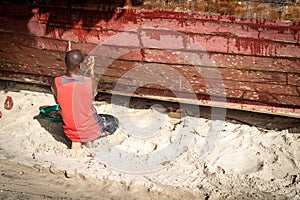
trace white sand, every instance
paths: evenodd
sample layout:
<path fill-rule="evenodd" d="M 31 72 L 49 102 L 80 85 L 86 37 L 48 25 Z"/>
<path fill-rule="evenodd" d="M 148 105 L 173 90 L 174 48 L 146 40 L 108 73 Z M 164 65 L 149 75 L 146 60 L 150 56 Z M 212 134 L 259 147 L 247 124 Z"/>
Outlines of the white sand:
<path fill-rule="evenodd" d="M 163 107 L 156 105 L 152 109 L 140 108 L 130 108 L 120 105 L 110 105 L 103 101 L 95 103 L 97 110 L 102 113 L 112 113 L 120 119 L 121 127 L 115 134 L 98 140 L 94 144 L 95 148 L 74 152 L 67 147 L 60 124 L 43 119 L 37 118 L 40 106 L 55 105 L 54 99 L 51 94 L 21 90 L 17 92 L 0 90 L 0 103 L 4 101 L 7 95 L 12 96 L 14 101 L 14 106 L 12 110 L 5 110 L 2 105 L 0 109 L 3 115 L 0 119 L 0 158 L 18 162 L 37 167 L 47 168 L 53 173 L 64 171 L 68 177 L 79 173 L 87 177 L 117 181 L 131 187 L 142 185 L 147 187 L 151 190 L 166 191 L 173 187 L 186 190 L 198 196 L 198 199 L 238 199 L 242 198 L 249 199 L 300 199 L 300 133 L 290 133 L 286 130 L 276 131 L 227 121 L 221 123 L 221 130 L 215 136 L 210 133 L 213 121 L 209 119 L 186 116 L 179 119 L 170 118 Z"/>

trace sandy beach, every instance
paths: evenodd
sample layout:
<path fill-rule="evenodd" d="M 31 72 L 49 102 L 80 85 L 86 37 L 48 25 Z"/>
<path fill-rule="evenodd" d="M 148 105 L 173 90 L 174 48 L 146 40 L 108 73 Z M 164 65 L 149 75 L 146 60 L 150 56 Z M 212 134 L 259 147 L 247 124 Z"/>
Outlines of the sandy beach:
<path fill-rule="evenodd" d="M 135 99 L 106 95 L 100 95 L 96 98 L 95 105 L 98 112 L 115 115 L 120 121 L 120 127 L 115 134 L 95 140 L 92 149 L 84 148 L 79 151 L 69 150 L 70 143 L 64 135 L 61 122 L 54 122 L 43 118 L 39 112 L 41 107 L 55 105 L 53 97 L 47 89 L 37 88 L 23 84 L 1 82 L 0 102 L 4 102 L 7 96 L 12 96 L 14 103 L 12 110 L 6 110 L 1 106 L 2 117 L 0 119 L 0 156 L 1 182 L 0 195 L 1 199 L 37 199 L 45 198 L 51 199 L 78 199 L 82 198 L 99 199 L 296 199 L 300 199 L 300 123 L 299 119 L 238 111 L 218 109 L 212 115 L 212 109 L 205 107 L 196 108 L 173 103 L 155 101 L 143 99 Z"/>

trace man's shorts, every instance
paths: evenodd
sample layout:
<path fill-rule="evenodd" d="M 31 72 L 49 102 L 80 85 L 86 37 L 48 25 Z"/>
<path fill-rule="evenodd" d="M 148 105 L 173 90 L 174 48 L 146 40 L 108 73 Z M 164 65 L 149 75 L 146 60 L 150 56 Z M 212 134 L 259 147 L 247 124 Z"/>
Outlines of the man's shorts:
<path fill-rule="evenodd" d="M 98 118 L 97 120 L 100 127 L 101 127 L 102 133 L 106 132 L 110 132 L 108 133 L 112 134 L 116 131 L 119 126 L 119 120 L 115 117 L 111 115 L 105 114 L 98 114 L 97 117 Z"/>

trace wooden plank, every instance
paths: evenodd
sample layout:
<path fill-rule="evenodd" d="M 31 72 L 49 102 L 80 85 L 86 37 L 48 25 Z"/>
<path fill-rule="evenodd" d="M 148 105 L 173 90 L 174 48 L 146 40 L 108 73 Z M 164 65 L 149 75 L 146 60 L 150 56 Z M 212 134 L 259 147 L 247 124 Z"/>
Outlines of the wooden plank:
<path fill-rule="evenodd" d="M 171 0 L 167 1 L 153 0 L 145 1 L 145 3 L 137 8 L 142 9 L 154 10 L 167 11 L 171 11 L 197 13 L 208 13 L 212 16 L 220 17 L 225 16 L 229 16 L 233 18 L 239 18 L 262 19 L 276 20 L 289 21 L 295 21 L 299 20 L 299 2 L 292 0 L 283 1 L 277 0 L 268 1 L 246 0 L 241 1 L 239 0 L 232 0 L 228 1 L 218 0 L 208 0 L 186 1 Z"/>
<path fill-rule="evenodd" d="M 34 84 L 46 86 L 49 86 L 50 80 L 54 77 L 44 76 L 38 76 L 30 74 L 18 73 L 11 73 L 4 71 L 0 71 L 0 80 L 14 81 L 18 82 Z"/>
<path fill-rule="evenodd" d="M 129 60 L 144 61 L 156 63 L 183 64 L 191 64 L 188 59 L 184 59 L 184 55 L 198 55 L 201 62 L 201 56 L 205 55 L 209 55 L 210 63 L 222 68 L 226 68 L 249 69 L 267 71 L 290 72 L 299 72 L 300 59 L 294 58 L 263 57 L 235 55 L 229 54 L 213 53 L 189 52 L 178 50 L 144 49 L 143 50 L 137 49 L 130 50 L 130 47 L 110 46 L 112 47 L 107 46 L 107 52 L 117 51 L 116 52 L 128 51 L 128 53 L 121 56 L 122 59 Z M 0 44 L 2 51 L 31 56 L 38 54 L 42 54 L 48 50 L 48 55 L 38 55 L 35 57 L 40 57 L 44 56 L 46 59 L 50 56 L 55 56 L 52 62 L 62 61 L 65 53 L 65 49 L 67 46 L 67 42 L 63 41 L 54 41 L 47 39 L 38 39 L 38 41 L 34 42 L 35 39 L 30 36 L 20 35 L 13 33 L 0 33 L 0 34 L 3 39 Z M 72 44 L 74 48 L 82 49 L 83 52 L 88 53 L 95 49 L 96 45 L 86 44 L 76 44 Z M 39 43 L 44 43 L 44 51 L 40 51 L 39 47 L 40 47 Z M 113 53 L 109 53 L 105 56 L 113 56 Z"/>
<path fill-rule="evenodd" d="M 141 90 L 141 93 L 127 93 L 123 91 L 118 91 L 106 89 L 100 89 L 99 87 L 98 92 L 104 92 L 109 93 L 115 95 L 122 95 L 143 98 L 147 98 L 157 100 L 183 103 L 204 106 L 218 107 L 222 108 L 242 110 L 247 111 L 264 113 L 268 114 L 272 114 L 284 116 L 296 118 L 300 118 L 300 107 L 291 108 L 285 107 L 271 106 L 260 102 L 248 101 L 240 102 L 242 101 L 235 102 L 234 99 L 226 102 L 222 102 L 210 101 L 208 96 L 202 95 L 197 97 L 197 99 L 193 99 L 183 98 L 183 96 L 191 97 L 190 93 L 181 94 L 181 98 L 171 96 L 169 92 L 165 90 L 158 90 L 154 91 L 153 89 L 147 91 L 149 92 L 147 95 L 146 89 Z M 10 73 L 0 71 L 0 80 L 18 81 L 19 82 L 35 84 L 49 86 L 49 80 L 53 77 L 40 76 L 28 75 L 24 74 Z M 127 86 L 123 86 L 126 88 Z"/>
<path fill-rule="evenodd" d="M 277 115 L 296 118 L 300 118 L 300 109 L 298 108 L 274 107 L 276 106 L 262 105 L 252 104 L 248 102 L 242 103 L 236 103 L 226 102 L 225 104 L 221 102 L 213 102 L 205 100 L 194 100 L 181 98 L 177 98 L 161 96 L 157 95 L 139 94 L 133 93 L 135 94 L 130 94 L 130 97 L 145 98 L 156 100 L 174 102 L 180 102 L 180 103 L 196 105 L 203 106 L 216 107 L 230 109 L 240 110 L 254 112 L 269 114 Z M 129 95 L 123 92 L 119 92 L 103 91 L 104 92 L 109 92 L 110 94 L 117 95 L 122 95 L 127 96 Z"/>
<path fill-rule="evenodd" d="M 284 26 L 279 23 L 272 25 L 268 25 L 259 21 L 245 22 L 226 22 L 210 20 L 189 19 L 181 20 L 187 13 L 177 13 L 175 17 L 165 16 L 159 12 L 160 17 L 155 18 L 155 13 L 152 11 L 142 11 L 145 12 L 151 12 L 152 19 L 143 18 L 139 11 L 137 15 L 125 9 L 121 17 L 104 23 L 102 18 L 91 18 L 89 14 L 85 17 L 85 10 L 81 10 L 79 19 L 84 21 L 83 24 L 77 25 L 76 20 L 69 16 L 65 13 L 53 8 L 49 8 L 49 12 L 44 12 L 45 17 L 39 15 L 38 20 L 28 22 L 24 21 L 18 22 L 25 24 L 16 26 L 11 26 L 12 22 L 6 21 L 10 19 L 1 18 L 6 30 L 14 31 L 18 31 L 27 29 L 36 36 L 62 40 L 72 40 L 78 42 L 88 42 L 97 44 L 101 43 L 111 36 L 115 35 L 121 31 L 128 31 L 133 30 L 134 32 L 141 28 L 140 38 L 136 39 L 136 41 L 142 40 L 144 47 L 152 47 L 155 40 L 148 38 L 147 34 L 156 34 L 157 36 L 166 34 L 166 29 L 181 33 L 185 37 L 189 40 L 194 40 L 208 52 L 215 52 L 230 53 L 248 55 L 271 56 L 299 57 L 300 53 L 300 29 L 299 22 L 294 22 L 288 26 Z M 56 17 L 47 16 L 50 11 Z M 184 47 L 186 39 L 178 47 Z M 95 19 L 97 19 L 102 24 L 95 24 Z M 129 25 L 128 24 L 133 18 L 137 19 Z M 161 48 L 161 45 L 153 45 L 157 48 Z M 151 44 L 146 42 L 151 40 Z M 60 20 L 60 14 L 63 19 Z"/>

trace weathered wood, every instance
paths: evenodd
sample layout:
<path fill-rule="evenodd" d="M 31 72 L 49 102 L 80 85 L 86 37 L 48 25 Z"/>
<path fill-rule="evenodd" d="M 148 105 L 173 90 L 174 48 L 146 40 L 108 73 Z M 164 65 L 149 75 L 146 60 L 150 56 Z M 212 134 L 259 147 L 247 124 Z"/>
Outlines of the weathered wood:
<path fill-rule="evenodd" d="M 234 0 L 227 1 L 221 0 L 198 0 L 186 1 L 170 0 L 166 1 L 156 0 L 149 0 L 145 1 L 143 5 L 139 6 L 139 8 L 144 9 L 158 10 L 171 11 L 190 12 L 197 13 L 209 13 L 210 15 L 225 16 L 229 16 L 241 18 L 260 19 L 258 18 L 266 19 L 289 20 L 299 20 L 300 16 L 299 10 L 299 1 L 289 0 L 283 0 L 285 1 L 277 0 L 242 0 L 244 1 Z"/>
<path fill-rule="evenodd" d="M 221 102 L 214 102 L 207 100 L 202 96 L 202 97 L 198 97 L 198 100 L 192 99 L 176 98 L 168 96 L 162 96 L 160 92 L 155 95 L 145 94 L 145 92 L 143 93 L 136 93 L 130 94 L 129 93 L 130 97 L 145 98 L 163 101 L 178 102 L 184 104 L 190 104 L 204 106 L 216 107 L 223 108 L 239 110 L 254 112 L 277 115 L 296 118 L 300 118 L 300 110 L 296 108 L 279 107 L 266 105 L 264 104 L 253 104 L 250 102 L 245 101 L 242 104 L 239 100 L 239 103 L 231 102 L 226 102 L 225 104 Z M 117 95 L 123 95 L 127 96 L 129 95 L 123 92 L 109 91 L 102 91 L 105 92 L 109 92 L 110 94 Z"/>
<path fill-rule="evenodd" d="M 299 117 L 300 101 L 300 26 L 299 18 L 295 19 L 294 9 L 299 4 L 271 2 L 245 1 L 214 1 L 214 8 L 211 1 L 196 1 L 180 2 L 199 12 L 174 12 L 176 1 L 167 1 L 174 3 L 173 8 L 170 4 L 163 10 L 124 9 L 120 8 L 104 10 L 101 6 L 34 5 L 30 6 L 1 5 L 0 28 L 0 79 L 25 82 L 44 85 L 49 85 L 49 80 L 65 72 L 64 57 L 69 40 L 73 49 L 80 49 L 86 54 L 92 54 L 96 56 L 96 71 L 101 74 L 98 90 L 106 92 L 172 101 L 182 101 L 195 104 L 211 106 L 215 103 L 217 107 L 251 110 L 257 112 L 266 112 L 289 116 Z M 283 4 L 290 8 L 290 14 L 277 12 Z M 241 6 L 246 3 L 254 8 L 250 11 Z M 221 102 L 215 102 L 212 98 L 219 98 Z M 138 8 L 149 5 L 147 2 Z M 291 21 L 284 21 L 288 16 Z M 224 96 L 226 104 L 221 101 Z M 197 6 L 195 2 L 203 3 Z M 230 9 L 229 5 L 236 5 Z M 270 13 L 263 13 L 266 9 Z M 159 2 L 155 1 L 157 7 Z M 259 8 L 254 6 L 264 6 Z"/>

